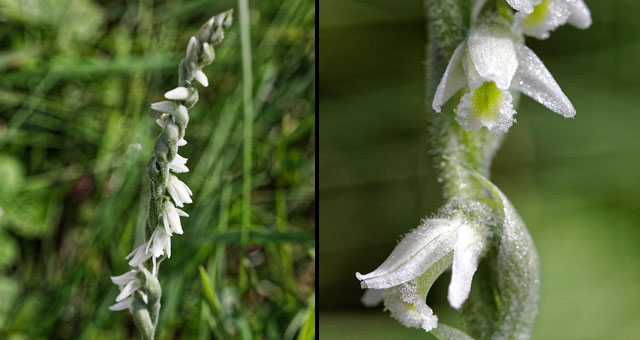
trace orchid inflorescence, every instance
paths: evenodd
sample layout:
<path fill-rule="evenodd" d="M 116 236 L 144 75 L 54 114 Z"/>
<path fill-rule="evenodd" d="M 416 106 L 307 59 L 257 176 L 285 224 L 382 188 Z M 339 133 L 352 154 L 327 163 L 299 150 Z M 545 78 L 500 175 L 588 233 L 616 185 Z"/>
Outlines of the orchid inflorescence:
<path fill-rule="evenodd" d="M 186 51 L 186 55 L 179 64 L 179 86 L 163 95 L 167 100 L 151 104 L 151 109 L 162 113 L 156 122 L 163 130 L 156 142 L 153 156 L 146 167 L 150 180 L 150 194 L 148 214 L 145 231 L 150 237 L 127 256 L 131 270 L 119 276 L 110 277 L 114 284 L 118 285 L 120 291 L 115 304 L 108 308 L 114 311 L 129 310 L 144 339 L 153 339 L 157 325 L 160 306 L 161 288 L 157 278 L 160 263 L 166 258 L 171 257 L 171 236 L 184 234 L 180 219 L 189 215 L 182 210 L 185 204 L 192 203 L 192 190 L 175 175 L 189 171 L 186 165 L 187 159 L 178 154 L 178 147 L 186 145 L 185 131 L 189 121 L 188 109 L 194 106 L 198 100 L 198 93 L 195 87 L 195 81 L 207 88 L 209 80 L 202 71 L 203 67 L 212 63 L 215 58 L 214 47 L 224 39 L 224 32 L 232 23 L 232 9 L 211 18 L 202 26 L 197 35 L 190 38 Z"/>
<path fill-rule="evenodd" d="M 537 252 L 525 224 L 505 195 L 488 179 L 491 161 L 504 135 L 515 121 L 517 92 L 523 93 L 564 117 L 573 117 L 577 112 L 540 59 L 525 45 L 524 35 L 545 40 L 551 31 L 566 23 L 584 29 L 591 25 L 590 11 L 582 0 L 427 0 L 427 12 L 429 17 L 428 82 L 433 98 L 432 128 L 436 165 L 443 183 L 446 203 L 434 217 L 428 218 L 403 238 L 390 255 L 377 269 L 367 274 L 355 273 L 365 292 L 362 301 L 366 306 L 374 306 L 382 302 L 391 315 L 406 326 L 433 332 L 441 339 L 529 339 L 536 316 L 540 282 Z M 461 310 L 470 336 L 441 323 L 426 302 L 429 289 L 438 277 L 450 268 L 452 273 L 448 291 L 448 301 L 453 308 Z"/>

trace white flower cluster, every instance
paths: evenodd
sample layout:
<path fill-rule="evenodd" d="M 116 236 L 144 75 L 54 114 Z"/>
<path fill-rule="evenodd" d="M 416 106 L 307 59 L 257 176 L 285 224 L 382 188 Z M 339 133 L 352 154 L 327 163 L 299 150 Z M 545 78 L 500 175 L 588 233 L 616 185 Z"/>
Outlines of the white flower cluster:
<path fill-rule="evenodd" d="M 156 275 L 156 260 L 162 256 L 171 257 L 171 235 L 183 233 L 180 217 L 188 217 L 187 213 L 180 209 L 187 203 L 192 203 L 191 197 L 192 193 L 188 186 L 173 174 L 169 173 L 166 185 L 169 195 L 173 201 L 166 199 L 162 208 L 162 225 L 156 228 L 148 241 L 135 248 L 126 258 L 134 269 L 122 275 L 111 278 L 114 284 L 119 285 L 120 293 L 116 299 L 116 304 L 110 307 L 111 310 L 119 310 L 130 309 L 133 298 L 132 294 L 137 290 L 143 287 L 139 277 L 142 264 L 151 258 L 153 262 L 153 274 Z M 168 119 L 173 119 L 174 115 L 180 114 L 184 117 L 187 113 L 187 108 L 179 102 L 187 99 L 192 95 L 186 87 L 179 87 L 165 93 L 165 98 L 173 101 L 163 101 L 151 104 L 151 108 L 162 113 L 161 117 L 156 121 L 162 128 L 166 128 Z M 175 173 L 182 173 L 190 171 L 186 165 L 187 159 L 176 153 L 168 165 L 169 170 Z M 198 81 L 204 85 L 208 84 L 206 77 L 203 73 Z M 183 146 L 187 144 L 186 140 L 181 139 L 177 142 L 177 146 Z"/>
<path fill-rule="evenodd" d="M 575 117 L 575 110 L 550 73 L 535 53 L 521 42 L 523 34 L 543 39 L 548 37 L 550 31 L 567 22 L 579 28 L 588 28 L 591 24 L 590 12 L 582 0 L 506 0 L 517 12 L 511 30 L 481 22 L 472 26 L 468 38 L 457 47 L 451 58 L 434 96 L 432 107 L 436 112 L 440 112 L 442 107 L 458 90 L 467 89 L 458 106 L 454 109 L 458 123 L 467 131 L 478 129 L 484 126 L 493 133 L 506 132 L 515 121 L 511 90 L 523 93 L 555 112 L 567 117 Z M 473 14 L 477 15 L 485 1 L 478 1 Z"/>

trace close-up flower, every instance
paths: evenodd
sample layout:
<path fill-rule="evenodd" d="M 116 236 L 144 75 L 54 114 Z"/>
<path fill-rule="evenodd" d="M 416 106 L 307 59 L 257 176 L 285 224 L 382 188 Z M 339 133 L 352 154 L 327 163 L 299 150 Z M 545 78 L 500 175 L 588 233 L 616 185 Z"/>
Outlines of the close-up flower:
<path fill-rule="evenodd" d="M 189 187 L 185 183 L 180 180 L 174 175 L 170 173 L 169 177 L 167 189 L 176 206 L 183 207 L 185 203 L 192 203 L 191 195 L 193 194 Z"/>
<path fill-rule="evenodd" d="M 551 110 L 568 118 L 573 117 L 576 113 L 573 106 L 542 62 L 531 49 L 516 40 L 509 30 L 490 27 L 481 27 L 470 30 L 469 37 L 455 49 L 434 95 L 432 106 L 436 112 L 441 112 L 441 107 L 461 89 L 465 89 L 465 94 L 461 97 L 460 102 L 454 110 L 458 123 L 467 131 L 478 129 L 484 126 L 494 133 L 506 132 L 515 121 L 514 116 L 516 112 L 513 106 L 513 96 L 510 91 L 518 91 L 539 102 Z"/>
<path fill-rule="evenodd" d="M 408 327 L 416 327 L 429 331 L 437 326 L 437 318 L 425 302 L 429 290 L 434 281 L 448 268 L 453 268 L 449 287 L 448 300 L 452 307 L 459 309 L 468 297 L 473 276 L 478 265 L 479 258 L 486 246 L 485 231 L 482 226 L 459 217 L 443 218 L 425 219 L 422 224 L 405 236 L 385 261 L 373 271 L 367 274 L 356 273 L 357 279 L 361 281 L 361 288 L 372 290 L 385 290 L 373 298 L 368 290 L 366 299 L 368 305 L 375 305 L 382 298 L 387 309 L 391 311 L 392 316 Z"/>
<path fill-rule="evenodd" d="M 133 269 L 123 274 L 118 276 L 112 276 L 111 279 L 114 284 L 118 285 L 120 292 L 116 299 L 116 304 L 109 307 L 110 310 L 115 311 L 130 309 L 133 299 L 132 294 L 137 290 L 143 287 L 142 282 L 139 277 L 140 271 L 139 269 Z"/>

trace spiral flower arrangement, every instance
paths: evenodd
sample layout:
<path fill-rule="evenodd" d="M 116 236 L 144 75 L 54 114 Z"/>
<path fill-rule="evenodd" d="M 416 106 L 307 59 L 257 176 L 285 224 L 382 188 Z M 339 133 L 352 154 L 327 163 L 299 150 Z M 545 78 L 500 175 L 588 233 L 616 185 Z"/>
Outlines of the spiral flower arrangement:
<path fill-rule="evenodd" d="M 167 92 L 163 95 L 167 100 L 151 104 L 151 109 L 162 113 L 156 122 L 163 129 L 155 144 L 154 154 L 148 163 L 147 170 L 150 181 L 150 196 L 145 231 L 146 241 L 137 247 L 126 257 L 131 270 L 119 276 L 111 277 L 112 282 L 118 286 L 120 291 L 115 304 L 109 307 L 112 311 L 129 310 L 144 339 L 154 339 L 160 309 L 161 287 L 158 278 L 159 264 L 165 259 L 171 257 L 171 236 L 184 234 L 180 219 L 189 215 L 179 208 L 191 202 L 192 190 L 175 175 L 189 171 L 186 165 L 187 159 L 178 154 L 178 148 L 187 144 L 185 133 L 189 120 L 188 110 L 198 102 L 198 92 L 195 86 L 195 82 L 207 87 L 209 81 L 202 68 L 212 63 L 215 58 L 214 46 L 222 42 L 225 30 L 231 25 L 233 11 L 229 10 L 211 18 L 202 26 L 196 36 L 191 37 L 187 46 L 186 55 L 179 64 L 179 86 Z"/>

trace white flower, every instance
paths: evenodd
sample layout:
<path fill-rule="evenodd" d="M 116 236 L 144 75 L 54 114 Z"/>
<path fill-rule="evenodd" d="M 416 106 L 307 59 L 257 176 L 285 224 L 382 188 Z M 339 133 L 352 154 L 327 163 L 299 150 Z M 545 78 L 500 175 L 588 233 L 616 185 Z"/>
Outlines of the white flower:
<path fill-rule="evenodd" d="M 181 173 L 188 172 L 189 170 L 186 166 L 187 159 L 181 156 L 176 153 L 175 157 L 174 158 L 169 164 L 169 169 L 170 169 L 177 173 Z"/>
<path fill-rule="evenodd" d="M 452 265 L 452 278 L 449 286 L 448 301 L 454 308 L 459 309 L 467 298 L 470 291 L 472 278 L 477 268 L 478 262 L 486 244 L 484 233 L 480 227 L 460 218 L 446 219 L 426 219 L 419 227 L 407 234 L 390 255 L 376 270 L 364 275 L 356 272 L 356 276 L 361 282 L 361 288 L 369 289 L 363 297 L 363 304 L 372 305 L 384 298 L 385 307 L 391 311 L 393 317 L 408 327 L 422 328 L 426 331 L 430 331 L 437 326 L 437 318 L 426 304 L 426 296 L 435 279 Z"/>
<path fill-rule="evenodd" d="M 208 87 L 208 79 L 201 69 L 198 69 L 195 74 L 195 78 L 202 86 L 207 87 Z"/>
<path fill-rule="evenodd" d="M 138 266 L 147 260 L 151 257 L 151 254 L 146 251 L 148 247 L 148 242 L 142 244 L 133 250 L 130 254 L 125 257 L 127 260 L 131 258 L 130 262 L 129 260 L 129 265 L 133 267 L 137 267 Z"/>
<path fill-rule="evenodd" d="M 111 279 L 114 284 L 118 285 L 120 292 L 116 299 L 116 304 L 109 307 L 110 310 L 115 311 L 129 309 L 133 301 L 133 297 L 132 294 L 143 286 L 141 281 L 137 275 L 141 272 L 137 269 L 133 269 L 121 275 L 117 276 L 112 276 Z M 143 294 L 143 298 L 145 297 Z"/>
<path fill-rule="evenodd" d="M 183 207 L 185 203 L 192 203 L 191 197 L 192 192 L 185 183 L 181 181 L 174 175 L 170 174 L 169 176 L 168 185 L 167 189 L 168 189 L 170 195 L 174 201 L 176 206 Z"/>
<path fill-rule="evenodd" d="M 170 101 L 162 101 L 160 102 L 156 102 L 151 104 L 151 109 L 164 113 L 171 113 L 175 111 L 176 110 L 176 106 L 174 102 Z"/>
<path fill-rule="evenodd" d="M 167 233 L 164 228 L 156 228 L 147 244 L 146 252 L 150 252 L 155 259 L 161 256 L 166 253 L 169 259 L 171 255 L 171 241 L 170 234 Z"/>
<path fill-rule="evenodd" d="M 165 98 L 172 100 L 184 100 L 188 98 L 191 94 L 189 90 L 185 87 L 178 87 L 165 93 Z"/>
<path fill-rule="evenodd" d="M 185 139 L 181 138 L 177 143 L 178 146 L 183 146 L 187 144 L 187 141 Z"/>
<path fill-rule="evenodd" d="M 176 208 L 170 201 L 167 201 L 165 205 L 165 209 L 163 209 L 162 214 L 164 227 L 167 234 L 171 235 L 174 233 L 179 234 L 183 234 L 183 231 L 180 220 L 180 216 L 188 217 L 189 215 L 180 209 Z"/>
<path fill-rule="evenodd" d="M 513 30 L 518 34 L 522 33 L 540 39 L 545 39 L 549 37 L 549 32 L 566 23 L 570 24 L 581 29 L 586 29 L 591 25 L 592 21 L 590 12 L 583 0 L 542 0 L 542 2 L 536 5 L 532 12 L 528 13 L 520 13 L 516 14 L 513 26 Z"/>
<path fill-rule="evenodd" d="M 466 132 L 484 126 L 494 133 L 506 132 L 515 120 L 512 116 L 516 113 L 513 108 L 511 90 L 520 91 L 552 110 L 566 117 L 574 117 L 575 110 L 547 69 L 535 53 L 523 44 L 512 40 L 511 33 L 503 30 L 483 27 L 472 29 L 468 39 L 456 48 L 434 95 L 433 108 L 436 112 L 441 112 L 441 106 L 459 90 L 466 87 L 470 90 L 461 99 L 460 104 L 453 110 L 457 115 L 456 119 Z"/>

